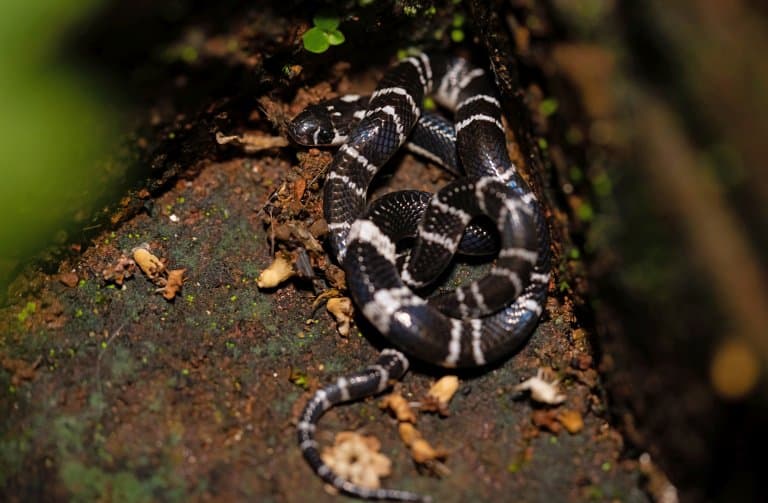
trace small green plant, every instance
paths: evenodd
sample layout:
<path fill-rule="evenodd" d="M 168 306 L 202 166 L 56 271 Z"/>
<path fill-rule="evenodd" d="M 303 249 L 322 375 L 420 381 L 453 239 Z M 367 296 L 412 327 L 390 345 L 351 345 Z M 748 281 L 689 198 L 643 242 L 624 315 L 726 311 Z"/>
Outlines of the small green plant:
<path fill-rule="evenodd" d="M 315 53 L 323 53 L 332 45 L 340 45 L 346 40 L 342 32 L 337 29 L 340 22 L 339 17 L 319 16 L 315 16 L 313 19 L 314 26 L 302 35 L 302 39 L 304 48 L 309 51 Z"/>

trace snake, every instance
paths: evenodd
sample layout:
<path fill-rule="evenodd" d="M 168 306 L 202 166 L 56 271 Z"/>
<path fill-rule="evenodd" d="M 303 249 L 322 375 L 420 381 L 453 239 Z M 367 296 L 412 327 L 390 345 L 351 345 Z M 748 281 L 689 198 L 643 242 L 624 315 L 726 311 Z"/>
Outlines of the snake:
<path fill-rule="evenodd" d="M 429 501 L 429 496 L 396 489 L 362 487 L 338 475 L 322 460 L 315 434 L 320 417 L 334 405 L 379 394 L 405 375 L 412 359 L 448 368 L 484 367 L 508 357 L 528 339 L 544 310 L 550 275 L 550 238 L 542 206 L 508 155 L 499 97 L 486 71 L 457 56 L 421 53 L 397 61 L 385 72 L 371 96 L 347 95 L 308 107 L 289 123 L 288 132 L 296 142 L 306 145 L 338 145 L 324 180 L 323 211 L 329 228 L 328 245 L 346 273 L 348 289 L 358 309 L 392 346 L 383 350 L 373 364 L 317 390 L 304 407 L 297 424 L 297 440 L 304 458 L 322 480 L 348 495 L 366 499 Z M 392 192 L 371 202 L 366 195 L 374 176 L 403 146 L 454 173 L 456 178 L 434 193 L 410 190 Z M 497 255 L 486 276 L 443 294 L 423 298 L 420 294 L 442 276 L 455 254 Z M 452 122 L 422 108 L 427 95 L 454 115 Z M 401 243 L 410 241 L 413 245 L 404 251 Z"/>

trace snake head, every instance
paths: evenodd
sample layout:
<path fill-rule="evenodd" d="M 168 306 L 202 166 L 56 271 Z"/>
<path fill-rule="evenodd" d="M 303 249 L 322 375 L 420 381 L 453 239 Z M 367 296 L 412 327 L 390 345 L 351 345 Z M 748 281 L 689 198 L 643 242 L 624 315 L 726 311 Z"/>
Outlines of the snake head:
<path fill-rule="evenodd" d="M 293 140 L 302 145 L 311 146 L 326 146 L 338 144 L 337 140 L 338 136 L 335 131 L 334 125 L 328 112 L 325 107 L 318 105 L 314 105 L 307 108 L 295 117 L 288 126 L 288 131 Z"/>

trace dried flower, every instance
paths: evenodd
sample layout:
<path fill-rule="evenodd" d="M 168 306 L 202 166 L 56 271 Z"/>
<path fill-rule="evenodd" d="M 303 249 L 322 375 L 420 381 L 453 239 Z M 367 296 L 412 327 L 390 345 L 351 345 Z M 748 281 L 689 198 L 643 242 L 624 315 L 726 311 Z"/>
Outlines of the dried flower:
<path fill-rule="evenodd" d="M 321 456 L 324 463 L 328 465 L 335 474 L 359 486 L 373 489 L 380 488 L 380 478 L 389 476 L 391 472 L 391 462 L 387 457 L 380 453 L 380 443 L 374 436 L 364 436 L 354 432 L 345 431 L 336 435 L 334 446 L 324 448 Z"/>

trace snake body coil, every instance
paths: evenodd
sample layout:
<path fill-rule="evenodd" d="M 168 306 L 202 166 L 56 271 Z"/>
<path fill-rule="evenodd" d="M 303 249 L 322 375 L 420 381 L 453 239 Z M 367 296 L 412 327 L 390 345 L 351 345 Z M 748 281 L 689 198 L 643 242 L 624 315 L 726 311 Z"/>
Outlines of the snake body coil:
<path fill-rule="evenodd" d="M 540 205 L 508 157 L 498 98 L 483 69 L 472 67 L 463 59 L 422 54 L 402 60 L 388 70 L 364 107 L 351 113 L 358 122 L 347 132 L 334 127 L 332 118 L 351 115 L 343 106 L 357 106 L 366 99 L 355 96 L 334 100 L 335 105 L 322 105 L 331 117 L 327 120 L 309 108 L 291 124 L 291 136 L 303 143 L 343 143 L 332 160 L 325 183 L 324 212 L 329 227 L 331 248 L 346 272 L 349 291 L 363 314 L 396 349 L 384 350 L 377 362 L 363 371 L 342 378 L 317 392 L 306 406 L 298 424 L 298 440 L 305 458 L 321 478 L 344 492 L 364 498 L 422 501 L 425 497 L 404 491 L 361 488 L 335 475 L 321 459 L 313 433 L 319 417 L 334 404 L 379 393 L 408 370 L 407 356 L 446 367 L 482 366 L 506 357 L 526 340 L 542 314 L 549 278 L 549 236 Z M 370 183 L 376 173 L 408 139 L 412 148 L 461 176 L 434 194 L 412 191 L 394 192 L 369 204 L 366 195 Z M 443 295 L 426 300 L 412 292 L 431 283 L 446 267 L 456 252 L 485 253 L 497 247 L 499 256 L 487 276 Z M 433 115 L 422 114 L 420 105 L 426 95 L 433 95 L 436 101 L 454 113 L 455 130 Z M 398 254 L 397 243 L 405 237 L 415 238 L 415 245 L 407 254 Z M 498 233 L 498 239 L 478 224 L 478 216 L 490 220 Z"/>

